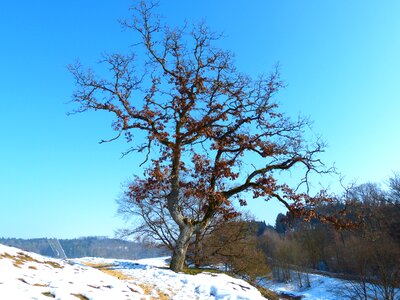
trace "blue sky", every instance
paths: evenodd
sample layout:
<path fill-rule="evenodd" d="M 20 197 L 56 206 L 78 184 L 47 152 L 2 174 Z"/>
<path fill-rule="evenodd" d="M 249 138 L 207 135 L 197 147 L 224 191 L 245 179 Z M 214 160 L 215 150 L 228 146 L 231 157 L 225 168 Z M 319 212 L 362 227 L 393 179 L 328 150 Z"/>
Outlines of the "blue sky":
<path fill-rule="evenodd" d="M 134 156 L 120 158 L 127 145 L 121 142 L 98 145 L 99 140 L 112 136 L 108 115 L 92 113 L 69 116 L 65 113 L 74 108 L 68 102 L 74 89 L 73 79 L 65 67 L 78 59 L 86 65 L 94 65 L 102 53 L 128 49 L 135 41 L 131 32 L 123 31 L 117 21 L 129 16 L 130 1 L 52 1 L 48 0 L 30 1 L 23 0 L 2 2 L 0 10 L 0 137 L 0 201 L 1 205 L 0 236 L 30 238 L 43 236 L 65 238 L 93 235 L 113 235 L 114 230 L 124 225 L 117 215 L 115 200 L 121 190 L 121 184 L 137 172 L 138 163 Z M 282 110 L 291 116 L 308 115 L 314 122 L 314 131 L 323 137 L 329 146 L 323 158 L 327 164 L 335 163 L 348 182 L 355 180 L 359 183 L 370 181 L 383 183 L 395 171 L 400 171 L 399 139 L 400 121 L 400 34 L 400 1 L 347 1 L 341 0 L 311 1 L 273 1 L 269 0 L 237 1 L 203 1 L 161 0 L 160 12 L 168 23 L 179 24 L 184 20 L 204 20 L 214 30 L 224 32 L 225 38 L 218 43 L 221 47 L 235 51 L 238 69 L 251 75 L 269 72 L 276 63 L 280 63 L 282 76 L 288 86 L 278 97 Z M 273 224 L 276 212 L 283 210 L 277 203 L 259 203 L 249 205 L 257 218 Z M 339 189 L 338 184 L 331 181 L 332 190 Z"/>

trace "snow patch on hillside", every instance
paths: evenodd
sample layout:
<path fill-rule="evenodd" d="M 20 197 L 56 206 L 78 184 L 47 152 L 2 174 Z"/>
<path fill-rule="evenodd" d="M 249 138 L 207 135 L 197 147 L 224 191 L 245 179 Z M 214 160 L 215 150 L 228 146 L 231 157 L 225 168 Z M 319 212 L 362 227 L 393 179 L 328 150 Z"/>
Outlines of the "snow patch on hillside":
<path fill-rule="evenodd" d="M 166 258 L 148 259 L 134 261 L 130 260 L 121 260 L 94 258 L 87 258 L 65 261 L 44 257 L 40 255 L 23 251 L 19 249 L 0 245 L 0 295 L 9 299 L 49 299 L 49 297 L 57 299 L 84 299 L 105 300 L 111 299 L 115 300 L 124 299 L 151 299 L 155 298 L 180 300 L 187 299 L 216 299 L 259 300 L 264 299 L 258 290 L 244 281 L 222 274 L 203 273 L 196 275 L 190 275 L 173 272 L 167 268 Z"/>
<path fill-rule="evenodd" d="M 345 281 L 325 276 L 313 274 L 309 274 L 310 287 L 301 287 L 295 282 L 284 283 L 282 282 L 277 282 L 270 280 L 260 282 L 260 286 L 261 285 L 279 294 L 283 294 L 301 297 L 308 300 L 338 300 L 349 299 L 341 296 L 340 290 L 346 285 Z"/>
<path fill-rule="evenodd" d="M 301 287 L 295 279 L 297 277 L 293 276 L 294 280 L 288 283 L 278 282 L 271 280 L 262 279 L 259 283 L 262 286 L 279 294 L 291 295 L 295 297 L 301 297 L 302 300 L 341 300 L 356 299 L 360 298 L 355 295 L 354 285 L 357 285 L 356 282 L 352 282 L 347 280 L 336 278 L 318 274 L 308 274 L 310 285 Z M 376 285 L 368 284 L 367 289 L 369 294 L 368 299 L 383 299 L 382 295 L 377 297 L 373 291 L 382 291 Z M 400 289 L 394 289 L 394 299 L 400 300 Z M 305 281 L 303 277 L 303 285 Z"/>
<path fill-rule="evenodd" d="M 93 264 L 99 263 L 106 265 L 113 264 L 113 270 L 119 271 L 132 278 L 134 282 L 144 286 L 152 286 L 172 299 L 182 300 L 191 299 L 265 299 L 261 296 L 260 292 L 246 282 L 229 276 L 224 274 L 215 274 L 206 272 L 196 275 L 189 275 L 181 273 L 175 273 L 168 269 L 166 261 L 169 258 L 145 259 L 134 261 L 108 259 L 90 258 L 79 259 L 80 263 Z"/>

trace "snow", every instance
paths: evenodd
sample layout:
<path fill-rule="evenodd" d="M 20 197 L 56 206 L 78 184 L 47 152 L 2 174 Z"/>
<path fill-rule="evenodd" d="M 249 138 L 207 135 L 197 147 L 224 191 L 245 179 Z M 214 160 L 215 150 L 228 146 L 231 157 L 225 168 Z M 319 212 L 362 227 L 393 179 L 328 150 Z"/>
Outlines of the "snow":
<path fill-rule="evenodd" d="M 259 300 L 264 299 L 258 290 L 244 281 L 222 274 L 204 272 L 197 275 L 189 275 L 181 273 L 176 273 L 168 269 L 168 257 L 136 260 L 126 260 L 95 258 L 85 258 L 69 260 L 58 260 L 6 246 L 0 245 L 0 299 L 12 299 L 18 300 L 33 299 L 42 300 L 51 298 L 64 300 L 91 299 L 95 300 L 160 299 L 186 300 L 190 299 L 209 300 Z M 301 296 L 303 300 L 336 300 L 347 299 L 344 294 L 352 286 L 348 281 L 321 275 L 309 274 L 310 286 L 300 288 L 296 282 L 288 283 L 279 283 L 269 280 L 262 279 L 258 284 L 279 293 L 289 294 L 295 296 Z M 400 295 L 400 289 L 396 289 L 396 295 Z"/>
<path fill-rule="evenodd" d="M 166 261 L 168 257 L 163 258 L 149 259 L 145 259 L 133 261 L 108 259 L 88 258 L 78 259 L 82 263 L 92 263 L 113 264 L 113 269 L 122 272 L 141 285 L 154 287 L 158 291 L 167 295 L 169 299 L 179 300 L 196 299 L 236 299 L 240 300 L 251 299 L 266 299 L 261 296 L 260 292 L 246 282 L 223 274 L 214 274 L 206 272 L 195 275 L 189 275 L 181 273 L 175 273 L 168 269 Z"/>
<path fill-rule="evenodd" d="M 121 281 L 96 269 L 83 266 L 45 257 L 13 248 L 0 245 L 0 294 L 2 297 L 6 295 L 11 299 L 50 299 L 45 294 L 54 295 L 56 299 L 79 299 L 73 294 L 85 296 L 90 299 L 139 299 L 140 297 L 131 297 L 132 294 L 142 294 L 141 288 L 133 283 Z"/>
<path fill-rule="evenodd" d="M 301 296 L 301 300 L 343 300 L 354 299 L 352 283 L 346 280 L 317 274 L 308 274 L 310 282 L 310 287 L 299 287 L 296 281 L 288 283 L 278 283 L 274 281 L 262 279 L 259 283 L 260 285 L 277 293 L 295 296 Z M 400 299 L 400 289 L 395 289 L 395 299 Z M 372 294 L 372 290 L 370 290 L 370 299 L 378 299 Z M 371 289 L 375 286 L 370 285 Z M 303 282 L 304 284 L 304 277 Z"/>
<path fill-rule="evenodd" d="M 205 300 L 212 299 L 224 300 L 233 299 L 239 300 L 264 299 L 258 290 L 244 281 L 222 274 L 201 273 L 197 275 L 190 275 L 172 272 L 167 267 L 166 257 L 161 258 L 137 260 L 122 260 L 95 258 L 87 258 L 63 261 L 46 257 L 7 246 L 0 245 L 0 294 L 2 299 L 47 299 L 51 298 L 60 299 L 92 299 L 96 300 L 143 299 L 172 299 L 176 300 L 199 299 Z M 103 266 L 121 279 L 87 265 L 96 266 Z"/>
<path fill-rule="evenodd" d="M 343 280 L 332 278 L 331 277 L 313 274 L 309 274 L 310 283 L 310 287 L 299 287 L 296 282 L 284 283 L 283 282 L 267 281 L 262 282 L 261 285 L 269 289 L 278 293 L 283 293 L 289 295 L 298 296 L 302 296 L 302 299 L 313 300 L 332 300 L 349 299 L 341 297 L 339 291 L 343 286 L 345 284 Z"/>

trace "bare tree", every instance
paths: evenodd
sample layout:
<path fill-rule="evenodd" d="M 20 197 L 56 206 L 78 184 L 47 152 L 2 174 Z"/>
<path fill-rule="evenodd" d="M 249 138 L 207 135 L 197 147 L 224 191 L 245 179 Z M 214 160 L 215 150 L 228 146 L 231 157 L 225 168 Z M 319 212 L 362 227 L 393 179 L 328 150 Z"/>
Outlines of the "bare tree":
<path fill-rule="evenodd" d="M 118 212 L 125 220 L 134 222 L 129 224 L 130 228 L 120 229 L 117 234 L 121 237 L 135 236 L 137 237 L 149 239 L 156 243 L 161 243 L 172 252 L 179 236 L 179 228 L 169 213 L 167 205 L 168 187 L 161 186 L 157 189 L 148 189 L 146 184 L 137 178 L 127 185 L 121 197 L 117 200 L 118 208 Z M 204 213 L 202 208 L 205 204 L 207 199 L 201 199 L 190 196 L 183 191 L 179 203 L 179 210 L 187 217 L 198 222 L 204 218 Z M 193 248 L 200 244 L 203 238 L 215 230 L 215 228 L 224 222 L 225 214 L 220 214 L 216 213 L 201 232 L 198 232 L 192 237 L 191 242 Z M 137 193 L 141 194 L 141 200 L 137 201 L 138 198 Z M 157 182 L 156 184 L 162 184 L 162 182 Z"/>
<path fill-rule="evenodd" d="M 151 194 L 159 195 L 162 189 L 165 197 L 154 199 L 158 205 L 165 205 L 169 216 L 177 225 L 179 232 L 173 247 L 171 270 L 182 271 L 190 240 L 193 235 L 204 230 L 215 215 L 220 214 L 227 220 L 237 215 L 232 206 L 232 200 L 237 200 L 245 206 L 243 194 L 249 191 L 254 198 L 268 200 L 275 197 L 297 216 L 308 218 L 315 216 L 314 205 L 324 199 L 323 194 L 312 198 L 307 192 L 310 172 L 322 173 L 327 172 L 317 155 L 324 150 L 324 144 L 318 141 L 308 144 L 302 136 L 310 123 L 305 119 L 291 120 L 277 110 L 278 106 L 272 98 L 283 85 L 276 70 L 270 74 L 253 79 L 237 71 L 234 65 L 232 53 L 216 48 L 212 44 L 222 36 L 212 32 L 203 24 L 172 29 L 163 25 L 153 12 L 156 7 L 154 3 L 141 2 L 135 9 L 133 19 L 123 22 L 125 28 L 133 30 L 141 40 L 136 46 L 140 60 L 134 55 L 113 54 L 105 56 L 102 62 L 109 68 L 109 76 L 101 77 L 77 64 L 69 67 L 76 81 L 77 88 L 72 100 L 78 104 L 77 113 L 91 110 L 111 112 L 115 119 L 112 125 L 118 134 L 111 141 L 124 136 L 132 146 L 125 152 L 146 152 L 146 169 L 142 177 L 137 177 L 130 188 L 130 196 L 139 204 Z M 304 190 L 278 183 L 276 174 L 297 167 L 304 172 L 298 184 L 305 186 Z M 193 218 L 181 209 L 181 201 L 187 198 L 200 199 L 201 218 Z M 134 135 L 140 132 L 146 136 L 139 142 Z M 334 221 L 334 218 L 324 217 L 324 221 Z M 252 168 L 245 165 L 252 161 Z"/>
<path fill-rule="evenodd" d="M 199 266 L 210 265 L 219 265 L 224 264 L 226 271 L 246 277 L 253 282 L 257 277 L 264 276 L 270 272 L 267 264 L 267 260 L 259 245 L 256 234 L 257 226 L 249 216 L 241 216 L 225 222 L 220 222 L 214 225 L 209 232 L 197 241 L 189 250 L 189 255 L 194 257 Z"/>
<path fill-rule="evenodd" d="M 117 201 L 118 205 L 118 213 L 123 216 L 124 219 L 135 222 L 132 224 L 128 224 L 134 228 L 119 229 L 117 233 L 119 237 L 125 237 L 134 236 L 138 238 L 142 238 L 149 239 L 156 243 L 161 243 L 166 246 L 169 250 L 172 250 L 179 235 L 179 230 L 176 224 L 171 217 L 165 204 L 165 200 L 169 189 L 161 190 L 156 195 L 153 190 L 143 190 L 144 193 L 148 193 L 148 197 L 138 202 L 130 195 L 130 189 L 132 186 L 126 190 Z M 133 184 L 138 184 L 138 188 L 140 188 L 139 180 L 132 183 Z"/>

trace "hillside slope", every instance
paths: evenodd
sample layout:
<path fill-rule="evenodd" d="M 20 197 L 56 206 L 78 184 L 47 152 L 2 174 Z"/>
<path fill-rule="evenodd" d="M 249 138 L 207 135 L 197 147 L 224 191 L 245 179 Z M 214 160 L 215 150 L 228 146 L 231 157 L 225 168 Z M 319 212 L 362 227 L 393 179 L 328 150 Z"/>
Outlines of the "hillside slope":
<path fill-rule="evenodd" d="M 197 275 L 191 275 L 175 273 L 167 269 L 164 258 L 139 260 L 135 261 L 91 258 L 63 261 L 46 257 L 14 248 L 0 245 L 0 299 L 69 299 L 73 300 L 80 299 L 108 300 L 131 299 L 226 299 L 249 299 L 259 300 L 264 299 L 258 290 L 243 281 L 221 274 L 202 273 Z"/>

